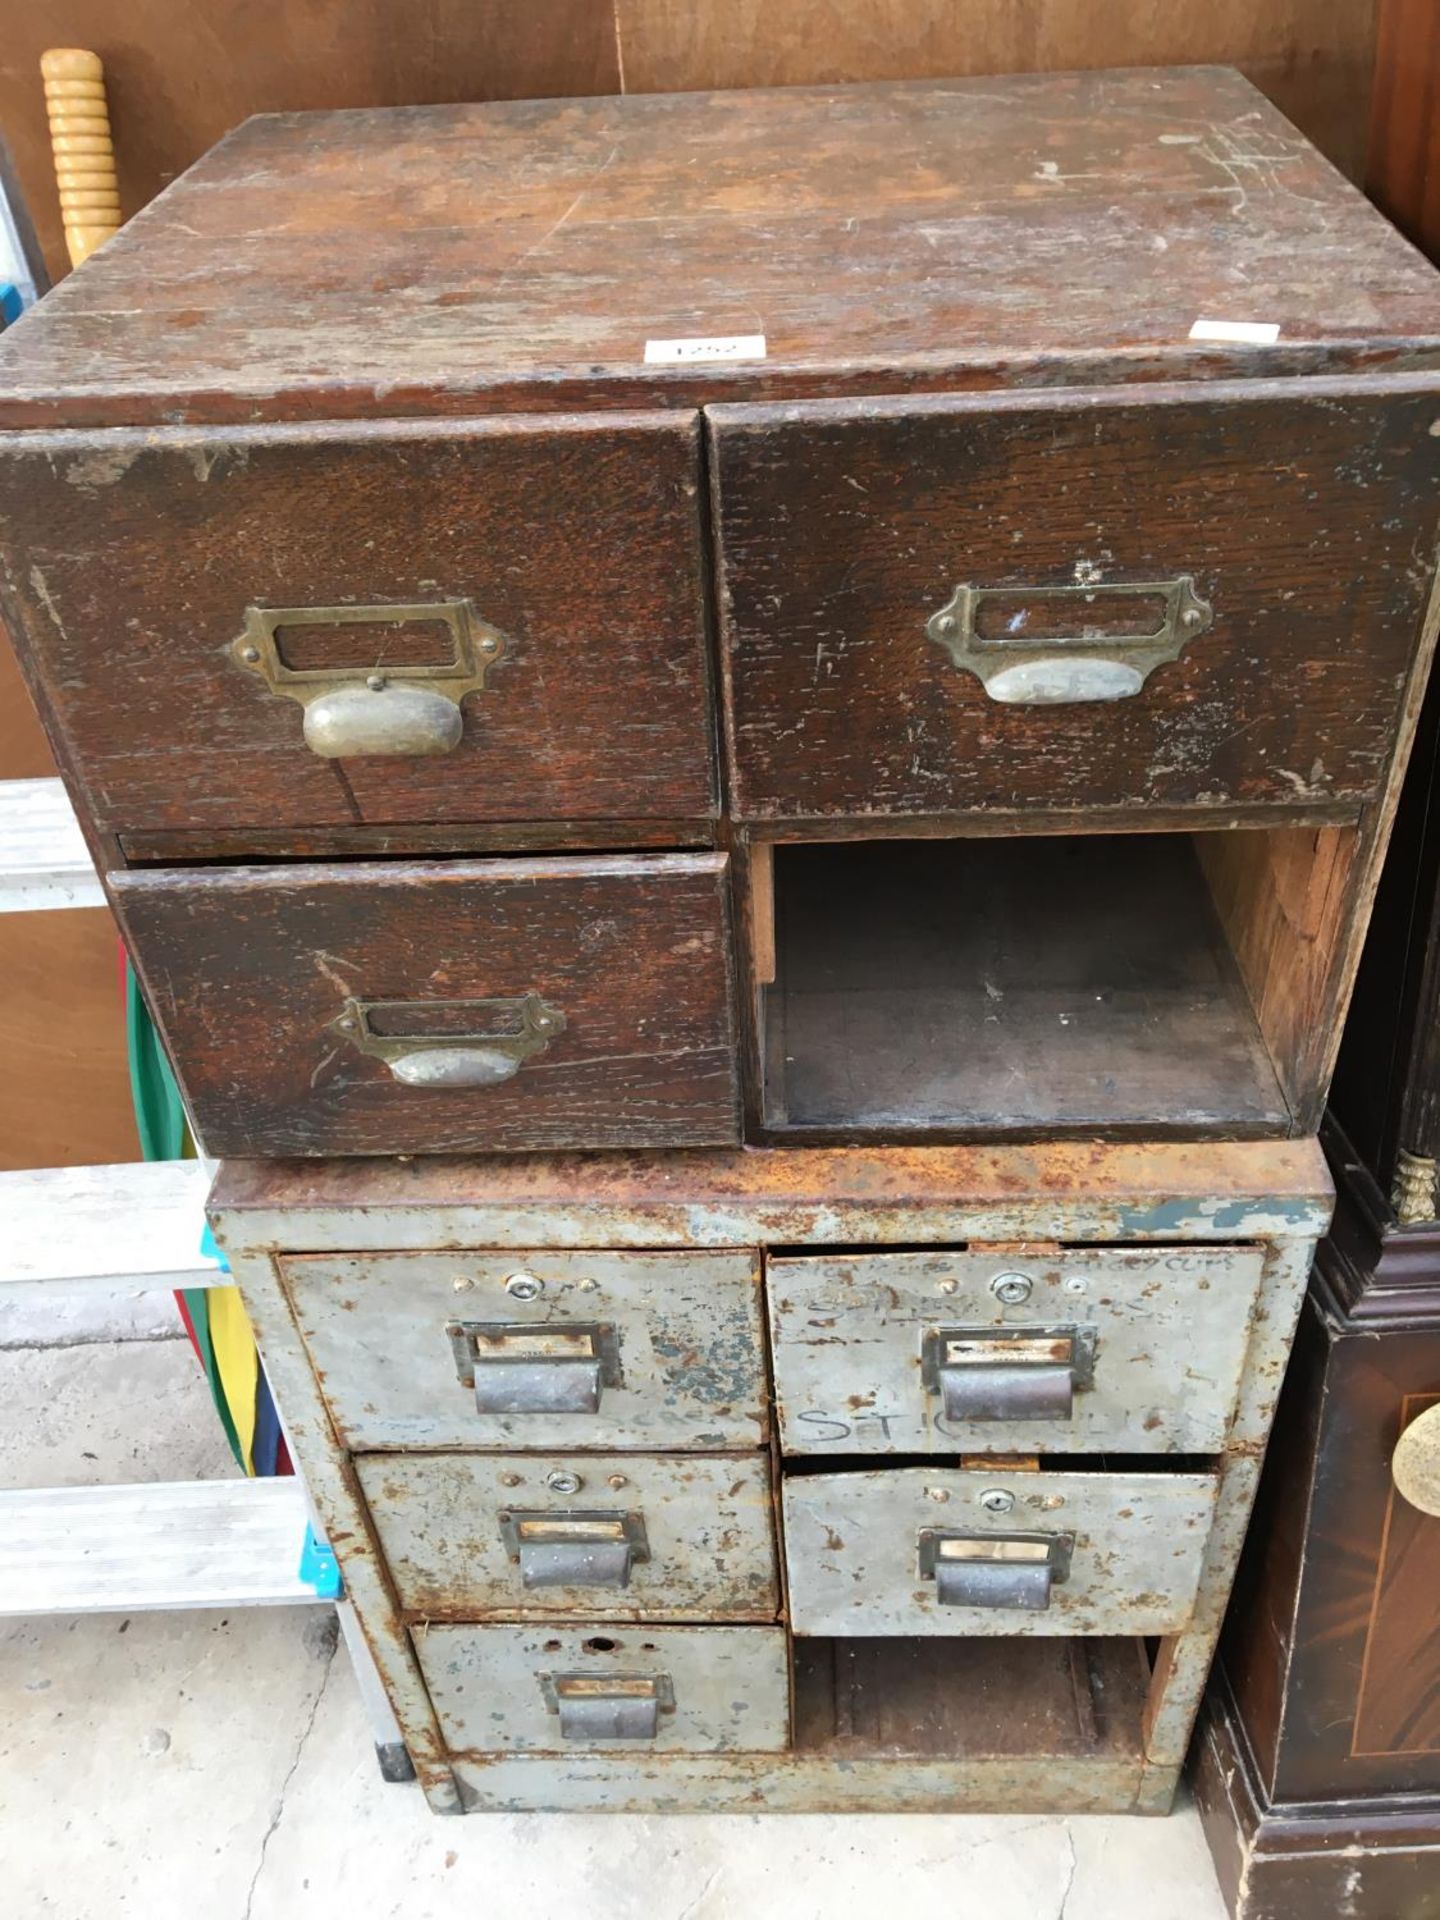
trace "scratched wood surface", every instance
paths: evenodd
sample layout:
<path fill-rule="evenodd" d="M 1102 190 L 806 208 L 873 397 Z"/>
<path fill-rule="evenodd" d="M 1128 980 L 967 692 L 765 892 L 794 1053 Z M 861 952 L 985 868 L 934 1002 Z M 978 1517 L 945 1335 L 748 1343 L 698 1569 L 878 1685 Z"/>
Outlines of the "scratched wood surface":
<path fill-rule="evenodd" d="M 897 1138 L 1071 1129 L 1088 1134 L 1130 1132 L 1144 1138 L 1215 1132 L 1237 1137 L 1296 1129 L 1191 848 L 1192 836 L 1102 834 L 778 847 L 776 854 L 776 980 L 764 993 L 766 1125 L 772 1139 Z"/>
<path fill-rule="evenodd" d="M 259 118 L 233 134 L 0 343 L 0 425 L 84 425 L 427 412 L 604 403 L 1053 382 L 1061 358 L 1099 378 L 1263 368 L 1270 372 L 1440 361 L 1440 299 L 1425 265 L 1247 82 L 1227 70 L 1199 68 L 853 88 L 617 98 Z M 763 365 L 644 367 L 646 339 L 757 333 L 770 343 Z M 1278 348 L 1216 348 L 1188 340 L 1197 317 L 1276 322 Z"/>
<path fill-rule="evenodd" d="M 1001 0 L 644 0 L 536 0 L 524 7 L 475 7 L 460 0 L 430 0 L 419 20 L 403 0 L 347 0 L 340 6 L 301 9 L 277 0 L 135 0 L 120 13 L 106 0 L 49 0 L 43 9 L 16 2 L 1 9 L 0 114 L 56 278 L 66 270 L 37 70 L 40 52 L 54 44 L 95 48 L 103 54 L 126 214 L 133 213 L 233 126 L 255 112 L 872 80 L 1126 65 L 1222 62 L 1238 66 L 1351 176 L 1360 172 L 1369 102 L 1375 0 L 1210 0 L 1205 7 L 1175 6 L 1168 0 L 1049 0 L 1039 8 Z"/>
<path fill-rule="evenodd" d="M 1352 389 L 1304 394 L 1234 385 L 1136 397 L 818 403 L 793 409 L 721 408 L 712 416 L 724 660 L 735 808 L 739 817 L 943 811 L 1031 804 L 1102 806 L 1359 803 L 1384 780 L 1407 666 L 1419 639 L 1433 568 L 1440 389 L 1424 384 L 1409 394 Z M 1153 671 L 1134 698 L 1063 705 L 1002 705 L 928 634 L 927 625 L 961 585 L 1031 589 L 1186 577 L 1214 611 L 1214 623 Z"/>
<path fill-rule="evenodd" d="M 683 1145 L 736 1139 L 737 1124 L 723 856 L 580 859 L 146 872 L 115 876 L 121 917 L 157 1019 L 183 1074 L 201 1137 L 210 1153 L 386 1154 L 499 1147 Z M 330 1026 L 350 997 L 414 1003 L 408 1032 L 424 1028 L 427 1003 L 522 996 L 537 993 L 565 1016 L 566 1027 L 503 1084 L 467 1088 L 403 1085 L 382 1058 L 362 1053 Z"/>
<path fill-rule="evenodd" d="M 0 449 L 0 555 L 6 607 L 99 824 L 111 830 L 236 830 L 409 823 L 705 819 L 715 808 L 697 504 L 698 424 L 691 415 L 493 421 L 468 429 L 238 430 L 228 435 L 11 435 Z M 304 744 L 301 707 L 237 663 L 233 651 L 251 606 L 295 608 L 466 600 L 503 636 L 504 653 L 464 704 L 459 747 L 433 757 L 322 759 Z M 355 676 L 391 663 L 401 632 L 353 629 L 333 657 L 291 664 L 344 666 Z M 434 638 L 415 626 L 420 659 L 434 658 Z"/>

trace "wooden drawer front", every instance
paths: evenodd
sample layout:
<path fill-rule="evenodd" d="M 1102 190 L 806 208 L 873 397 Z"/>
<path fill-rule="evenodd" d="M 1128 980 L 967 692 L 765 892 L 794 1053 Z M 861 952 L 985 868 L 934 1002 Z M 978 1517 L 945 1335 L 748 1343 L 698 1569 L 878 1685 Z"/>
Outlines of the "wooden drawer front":
<path fill-rule="evenodd" d="M 789 1454 L 927 1452 L 1207 1452 L 1223 1445 L 1236 1397 L 1263 1260 L 1258 1248 L 1070 1249 L 1058 1254 L 917 1253 L 770 1260 L 768 1282 L 777 1401 L 784 1450 Z"/>
<path fill-rule="evenodd" d="M 453 1751 L 656 1752 L 785 1750 L 789 1737 L 789 1682 L 786 1637 L 781 1628 L 664 1626 L 602 1631 L 566 1626 L 435 1626 L 415 1636 L 416 1653 L 446 1742 Z"/>
<path fill-rule="evenodd" d="M 763 1455 L 733 1457 L 578 1454 L 475 1456 L 365 1455 L 356 1460 L 357 1471 L 403 1609 L 424 1619 L 585 1617 L 774 1620 L 779 1606 L 769 1463 Z"/>
<path fill-rule="evenodd" d="M 767 1438 L 757 1256 L 749 1253 L 559 1253 L 526 1251 L 507 1254 L 375 1254 L 285 1257 L 280 1268 L 338 1434 L 350 1450 L 442 1448 L 648 1448 L 713 1450 L 759 1446 Z"/>
<path fill-rule="evenodd" d="M 1204 1474 L 962 1471 L 928 1468 L 786 1477 L 783 1496 L 786 1564 L 792 1628 L 803 1635 L 1166 1634 L 1181 1630 L 1191 1613 L 1215 1499 L 1215 1481 Z"/>
<path fill-rule="evenodd" d="M 731 1143 L 738 1133 L 724 857 L 697 855 L 129 873 L 113 876 L 124 927 L 210 1154 L 272 1156 Z M 535 1008 L 552 1027 L 537 1031 Z"/>
<path fill-rule="evenodd" d="M 1257 400 L 1251 388 L 1173 389 L 1138 400 L 1117 393 L 810 403 L 789 408 L 721 407 L 712 410 L 733 803 L 740 817 L 933 814 L 970 809 L 1357 803 L 1377 792 L 1430 585 L 1437 449 L 1435 394 L 1309 390 L 1300 382 Z M 1138 637 L 1165 629 L 1180 657 L 1157 665 Z M 1115 590 L 1191 581 L 1174 599 Z M 979 600 L 951 602 L 958 588 L 979 589 Z"/>
<path fill-rule="evenodd" d="M 702 627 L 695 416 L 648 415 L 491 421 L 482 425 L 270 428 L 216 434 L 111 432 L 0 436 L 0 516 L 11 613 L 99 819 L 113 829 L 238 829 L 314 825 L 706 817 L 715 807 L 708 690 Z M 473 645 L 495 638 L 481 689 L 463 696 L 461 738 L 450 750 L 325 758 L 305 744 L 318 719 L 299 703 L 317 683 L 288 681 L 281 694 L 238 651 L 256 641 L 247 610 L 411 609 L 403 625 L 281 626 L 282 665 L 345 670 L 353 697 L 364 701 L 366 674 L 381 665 L 403 690 L 406 666 L 438 665 L 465 642 L 434 609 L 473 609 Z"/>

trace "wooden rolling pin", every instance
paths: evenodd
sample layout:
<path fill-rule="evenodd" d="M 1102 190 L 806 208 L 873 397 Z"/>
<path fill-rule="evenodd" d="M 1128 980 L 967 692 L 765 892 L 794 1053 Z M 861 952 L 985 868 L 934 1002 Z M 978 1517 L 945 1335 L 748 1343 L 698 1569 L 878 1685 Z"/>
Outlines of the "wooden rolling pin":
<path fill-rule="evenodd" d="M 76 49 L 52 49 L 42 54 L 41 63 L 52 149 L 67 246 L 72 266 L 78 266 L 120 227 L 121 213 L 102 62 L 95 53 Z"/>

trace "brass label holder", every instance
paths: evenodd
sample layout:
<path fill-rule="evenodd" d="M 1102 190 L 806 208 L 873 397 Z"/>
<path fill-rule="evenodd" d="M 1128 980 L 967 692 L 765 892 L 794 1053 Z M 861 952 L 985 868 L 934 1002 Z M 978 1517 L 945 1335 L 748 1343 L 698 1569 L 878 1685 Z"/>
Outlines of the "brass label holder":
<path fill-rule="evenodd" d="M 1177 660 L 1186 645 L 1213 626 L 1213 607 L 1198 594 L 1193 577 L 1185 573 L 1167 581 L 1021 586 L 957 586 L 948 602 L 926 622 L 926 635 L 946 652 L 954 665 L 979 679 L 988 697 L 1000 704 L 1049 705 L 1110 701 L 1135 696 L 1158 666 Z M 1118 601 L 1154 604 L 1157 624 L 1140 632 L 1105 630 L 1106 612 Z"/>
<path fill-rule="evenodd" d="M 306 745 L 320 757 L 419 757 L 453 751 L 463 735 L 462 701 L 484 687 L 486 672 L 505 654 L 505 636 L 479 616 L 469 599 L 402 604 L 246 609 L 244 629 L 230 651 L 240 667 L 261 677 L 272 694 L 293 699 L 304 708 L 303 733 Z M 285 630 L 303 627 L 366 627 L 390 629 L 412 623 L 439 624 L 448 630 L 450 659 L 433 663 L 385 665 L 377 631 L 377 659 L 349 667 L 296 668 L 285 664 L 277 636 Z"/>
<path fill-rule="evenodd" d="M 348 998 L 337 1016 L 327 1025 L 362 1053 L 383 1060 L 396 1080 L 410 1086 L 442 1088 L 486 1087 L 511 1079 L 525 1062 L 542 1053 L 566 1027 L 565 1015 L 536 993 L 511 998 L 418 1002 Z M 385 1032 L 386 1015 L 462 1015 L 471 1023 L 464 1032 L 407 1033 Z"/>

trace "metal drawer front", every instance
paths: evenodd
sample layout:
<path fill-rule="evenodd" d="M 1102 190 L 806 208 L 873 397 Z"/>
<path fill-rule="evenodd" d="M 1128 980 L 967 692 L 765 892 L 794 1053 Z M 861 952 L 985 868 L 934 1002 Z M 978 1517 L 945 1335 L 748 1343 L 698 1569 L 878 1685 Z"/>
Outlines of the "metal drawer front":
<path fill-rule="evenodd" d="M 1183 1629 L 1191 1613 L 1215 1499 L 1214 1478 L 1202 1474 L 961 1471 L 935 1468 L 788 1476 L 783 1491 L 786 1558 L 792 1626 L 799 1635 L 1168 1634 Z"/>
<path fill-rule="evenodd" d="M 1210 1452 L 1222 1446 L 1235 1402 L 1263 1260 L 1258 1247 L 1085 1248 L 1045 1254 L 920 1253 L 770 1260 L 767 1267 L 776 1390 L 783 1446 L 787 1454 L 927 1452 Z"/>
<path fill-rule="evenodd" d="M 355 1466 L 403 1608 L 426 1619 L 578 1617 L 773 1621 L 779 1602 L 773 1516 L 767 1457 L 589 1455 L 366 1455 Z"/>
<path fill-rule="evenodd" d="M 504 1254 L 374 1254 L 285 1257 L 280 1267 L 336 1428 L 347 1446 L 358 1451 L 401 1448 L 561 1449 L 575 1447 L 721 1450 L 761 1445 L 767 1435 L 757 1259 L 752 1253 L 524 1253 Z"/>
<path fill-rule="evenodd" d="M 633 1628 L 560 1625 L 435 1626 L 414 1637 L 417 1655 L 446 1741 L 453 1751 L 587 1752 L 782 1751 L 789 1736 L 789 1681 L 785 1634 L 779 1627 L 657 1627 Z"/>

